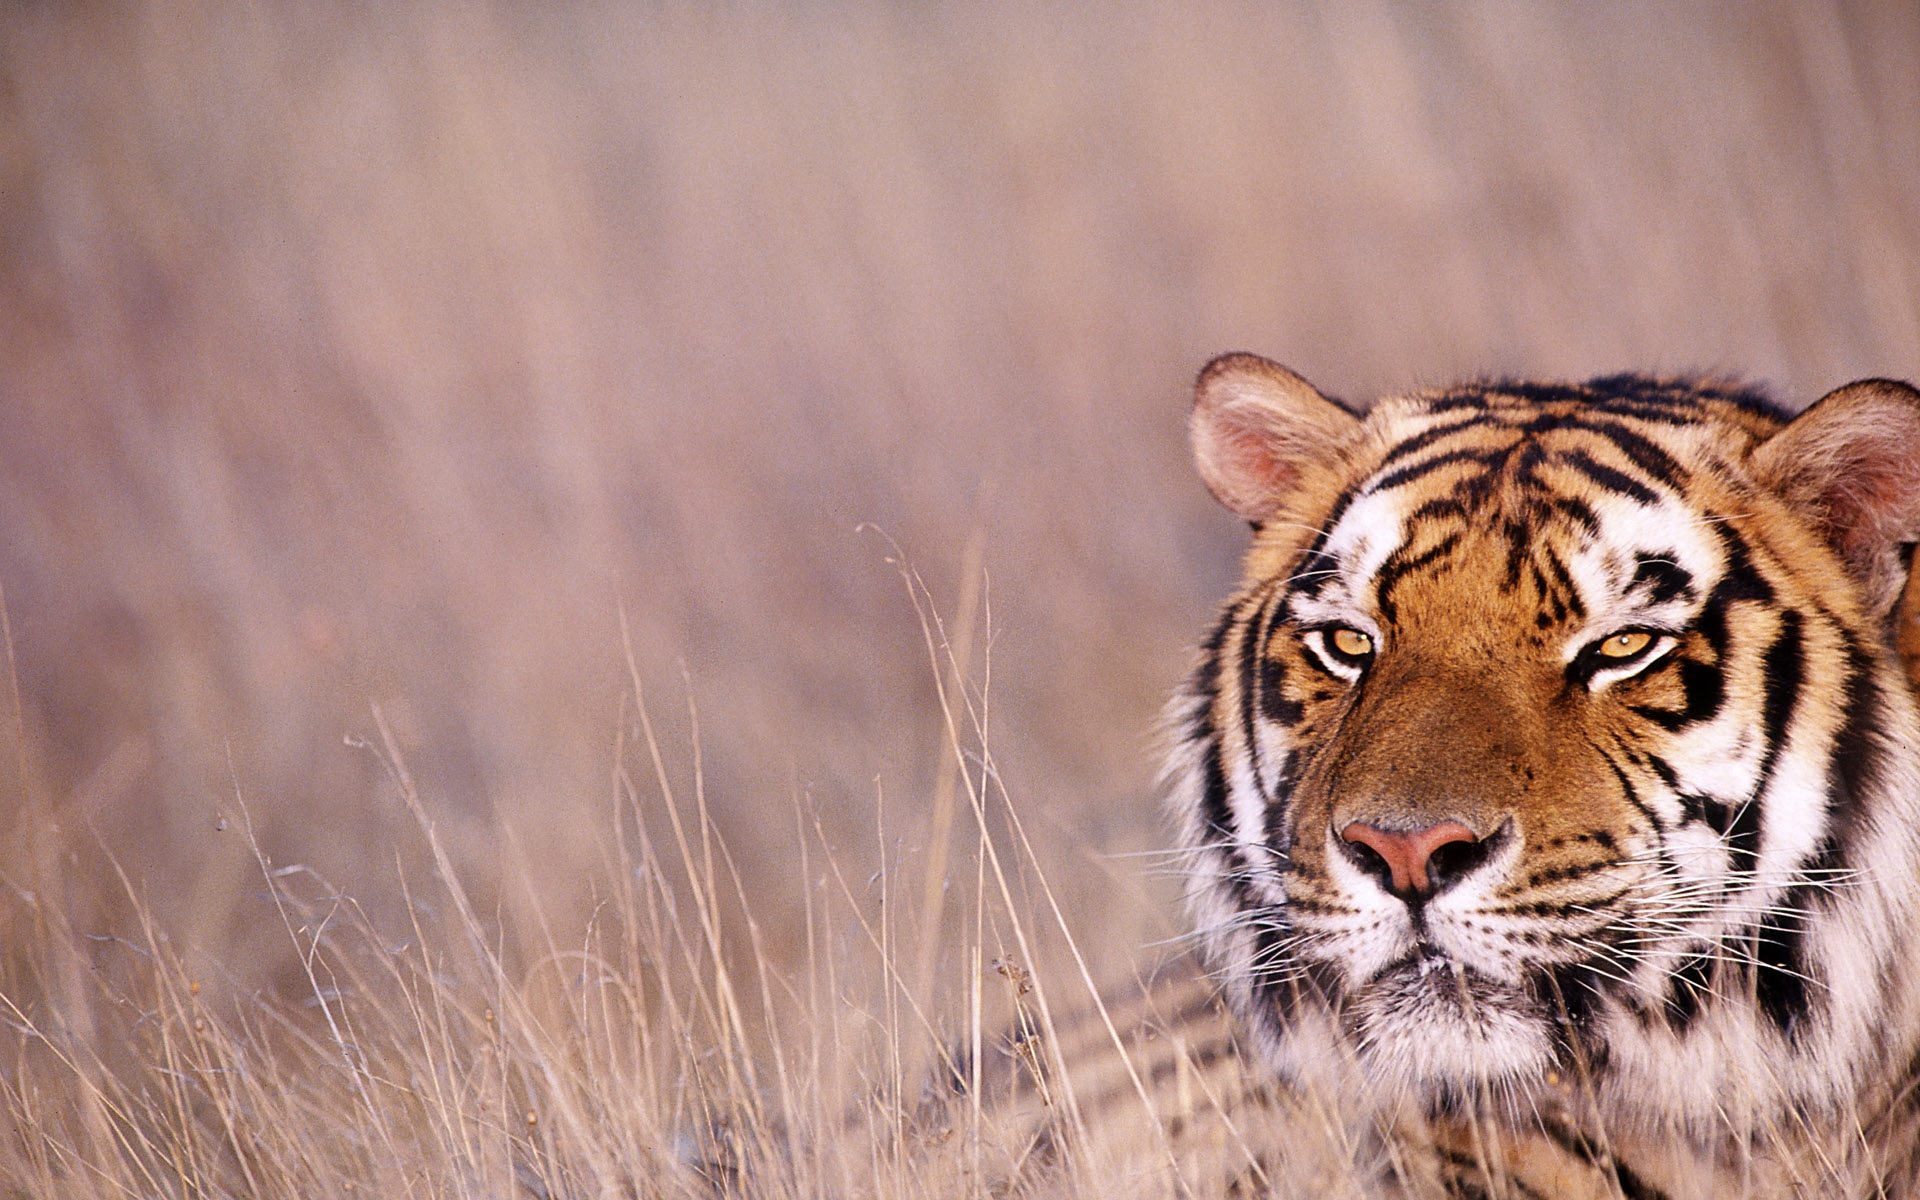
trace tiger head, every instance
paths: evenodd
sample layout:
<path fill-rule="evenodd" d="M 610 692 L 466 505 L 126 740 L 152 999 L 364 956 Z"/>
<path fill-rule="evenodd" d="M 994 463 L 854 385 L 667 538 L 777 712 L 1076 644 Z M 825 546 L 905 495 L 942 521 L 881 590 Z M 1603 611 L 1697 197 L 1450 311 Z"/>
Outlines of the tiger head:
<path fill-rule="evenodd" d="M 1545 1081 L 1577 1075 L 1603 1099 L 1672 1128 L 1725 1129 L 1730 1105 L 1754 1113 L 1846 1103 L 1915 1050 L 1920 1014 L 1920 723 L 1889 638 L 1920 523 L 1920 392 L 1883 380 L 1843 387 L 1792 421 L 1747 391 L 1621 375 L 1575 386 L 1494 383 L 1387 398 L 1358 418 L 1277 364 L 1238 354 L 1213 361 L 1199 378 L 1192 429 L 1199 473 L 1219 501 L 1254 525 L 1244 578 L 1174 708 L 1173 792 L 1191 868 L 1190 902 L 1210 961 L 1268 1060 L 1295 1081 L 1367 1086 L 1444 1111 L 1494 1095 L 1519 1112 Z"/>

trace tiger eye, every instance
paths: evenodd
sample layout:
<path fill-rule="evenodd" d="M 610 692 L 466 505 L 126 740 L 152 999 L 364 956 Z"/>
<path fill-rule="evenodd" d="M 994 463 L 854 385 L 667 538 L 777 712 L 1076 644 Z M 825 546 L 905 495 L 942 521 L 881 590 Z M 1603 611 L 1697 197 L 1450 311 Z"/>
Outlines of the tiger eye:
<path fill-rule="evenodd" d="M 1599 652 L 1602 657 L 1618 659 L 1632 658 L 1642 652 L 1653 641 L 1653 635 L 1644 631 L 1626 631 L 1608 637 L 1600 645 Z"/>
<path fill-rule="evenodd" d="M 1360 631 L 1348 628 L 1339 628 L 1332 631 L 1331 642 L 1335 650 L 1342 655 L 1355 658 L 1364 657 L 1372 653 L 1373 643 L 1369 635 Z"/>

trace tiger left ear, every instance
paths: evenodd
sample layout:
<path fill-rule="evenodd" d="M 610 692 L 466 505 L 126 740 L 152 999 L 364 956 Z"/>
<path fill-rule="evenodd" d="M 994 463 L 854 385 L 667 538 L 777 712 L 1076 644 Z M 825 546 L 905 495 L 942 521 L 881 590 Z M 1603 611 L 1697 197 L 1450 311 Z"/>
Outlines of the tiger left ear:
<path fill-rule="evenodd" d="M 1206 365 L 1196 383 L 1190 429 L 1196 468 L 1213 496 L 1226 508 L 1257 525 L 1279 514 L 1306 474 L 1317 465 L 1331 465 L 1360 432 L 1361 421 L 1286 367 L 1252 354 L 1238 353 L 1219 356 Z"/>
<path fill-rule="evenodd" d="M 1883 619 L 1890 614 L 1908 580 L 1904 547 L 1920 541 L 1920 391 L 1901 381 L 1870 379 L 1842 386 L 1816 402 L 1756 450 L 1751 461 L 1760 480 L 1815 522 L 1845 561 L 1873 615 Z"/>

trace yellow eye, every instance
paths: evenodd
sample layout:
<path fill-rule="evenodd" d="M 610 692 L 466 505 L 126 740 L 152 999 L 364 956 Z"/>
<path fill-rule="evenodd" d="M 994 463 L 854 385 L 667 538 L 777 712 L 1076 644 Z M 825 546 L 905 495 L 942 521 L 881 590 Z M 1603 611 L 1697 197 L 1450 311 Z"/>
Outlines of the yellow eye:
<path fill-rule="evenodd" d="M 1373 641 L 1367 633 L 1348 628 L 1336 628 L 1330 632 L 1329 640 L 1334 650 L 1340 654 L 1352 658 L 1368 657 L 1373 651 Z"/>
<path fill-rule="evenodd" d="M 1600 643 L 1599 650 L 1600 657 L 1619 660 L 1632 658 L 1643 652 L 1653 642 L 1653 635 L 1645 631 L 1624 631 L 1610 636 Z"/>

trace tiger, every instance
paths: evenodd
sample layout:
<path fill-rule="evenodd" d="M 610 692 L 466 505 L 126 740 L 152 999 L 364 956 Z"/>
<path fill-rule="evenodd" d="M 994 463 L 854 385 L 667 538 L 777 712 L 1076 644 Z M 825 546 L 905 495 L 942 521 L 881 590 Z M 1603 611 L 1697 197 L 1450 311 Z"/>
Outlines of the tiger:
<path fill-rule="evenodd" d="M 1884 378 L 1844 385 L 1792 417 L 1759 388 L 1625 373 L 1578 383 L 1487 381 L 1387 396 L 1358 415 L 1274 361 L 1233 353 L 1209 362 L 1195 384 L 1190 437 L 1201 482 L 1252 530 L 1243 575 L 1168 709 L 1166 782 L 1196 949 L 1096 1016 L 1047 1024 L 1031 1013 L 1008 1045 L 999 1095 L 1027 1097 L 1025 1126 L 993 1107 L 1004 1153 L 982 1188 L 991 1194 L 1363 1197 L 1920 1197 L 1920 714 L 1900 650 L 1915 651 L 1913 548 L 1920 535 L 1920 391 Z"/>
<path fill-rule="evenodd" d="M 1388 1130 L 1419 1126 L 1447 1195 L 1920 1197 L 1920 715 L 1897 649 L 1920 517 L 1920 391 L 1877 378 L 1842 386 L 1792 417 L 1756 388 L 1624 373 L 1575 384 L 1495 381 L 1388 396 L 1358 416 L 1274 361 L 1237 353 L 1211 361 L 1198 377 L 1190 426 L 1196 467 L 1209 492 L 1253 530 L 1243 577 L 1172 705 L 1169 781 L 1200 952 L 1245 1040 L 1247 1067 L 1285 1088 L 1334 1098 Z"/>

